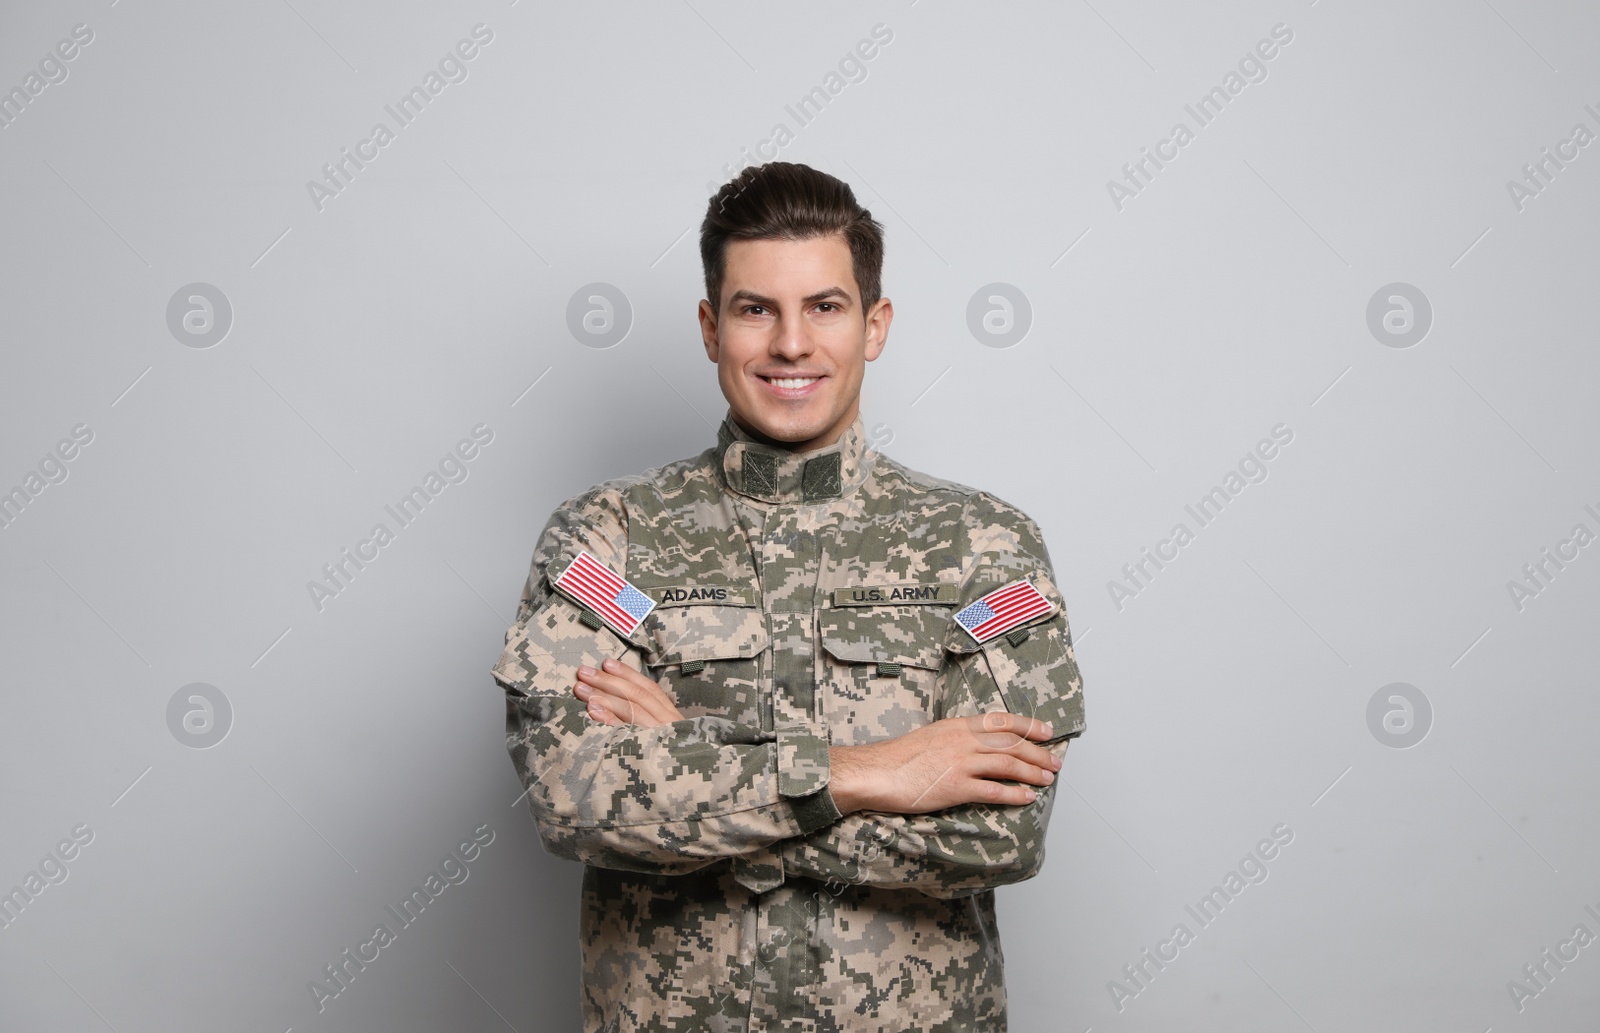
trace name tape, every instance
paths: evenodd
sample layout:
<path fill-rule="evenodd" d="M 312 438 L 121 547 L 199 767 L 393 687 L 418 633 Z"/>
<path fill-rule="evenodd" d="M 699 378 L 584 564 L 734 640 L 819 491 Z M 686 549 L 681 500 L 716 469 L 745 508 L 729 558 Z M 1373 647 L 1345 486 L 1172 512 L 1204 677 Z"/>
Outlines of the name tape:
<path fill-rule="evenodd" d="M 833 593 L 833 606 L 902 605 L 914 604 L 935 605 L 956 605 L 959 586 L 949 583 L 914 584 L 905 584 L 857 586 L 835 589 Z"/>
<path fill-rule="evenodd" d="M 667 586 L 648 590 L 651 597 L 663 608 L 677 605 L 716 604 L 742 606 L 755 606 L 752 590 L 746 588 L 718 585 L 685 585 L 681 586 Z"/>

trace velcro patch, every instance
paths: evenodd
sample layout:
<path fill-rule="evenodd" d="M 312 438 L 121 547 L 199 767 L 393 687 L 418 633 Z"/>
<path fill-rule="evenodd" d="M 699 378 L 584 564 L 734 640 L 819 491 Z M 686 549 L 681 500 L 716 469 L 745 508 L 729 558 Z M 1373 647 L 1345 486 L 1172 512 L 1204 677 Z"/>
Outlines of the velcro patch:
<path fill-rule="evenodd" d="M 1050 612 L 1056 607 L 1029 580 L 1022 579 L 997 588 L 955 614 L 954 619 L 977 643 L 982 643 L 1019 625 L 1041 614 Z"/>
<path fill-rule="evenodd" d="M 605 623 L 625 637 L 631 634 L 656 604 L 630 583 L 610 570 L 586 551 L 580 553 L 554 581 L 553 586 L 570 596 L 594 613 Z"/>

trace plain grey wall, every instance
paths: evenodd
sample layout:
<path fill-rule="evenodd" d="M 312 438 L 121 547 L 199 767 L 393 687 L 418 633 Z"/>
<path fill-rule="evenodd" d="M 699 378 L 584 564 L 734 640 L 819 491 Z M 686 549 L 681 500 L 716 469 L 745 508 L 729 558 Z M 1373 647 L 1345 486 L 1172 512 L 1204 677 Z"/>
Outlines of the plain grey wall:
<path fill-rule="evenodd" d="M 503 747 L 501 692 L 489 677 L 544 518 L 590 483 L 700 451 L 725 409 L 692 319 L 701 288 L 695 233 L 710 189 L 759 151 L 839 174 L 888 227 L 886 286 L 898 313 L 885 355 L 869 369 L 863 412 L 876 444 L 913 467 L 992 490 L 1040 521 L 1067 598 L 1086 682 L 1088 731 L 1069 753 L 1042 875 L 999 893 L 1015 1030 L 1578 1030 L 1600 1010 L 1600 922 L 1594 626 L 1600 595 L 1595 319 L 1600 9 L 1538 2 L 918 3 L 743 5 L 722 0 L 637 4 L 122 3 L 7 4 L 0 36 L 1 106 L 0 490 L 18 489 L 0 534 L 5 749 L 0 888 L 21 887 L 0 936 L 0 1027 L 50 1031 L 573 1029 L 577 1020 L 576 866 L 543 854 Z M 307 987 L 483 825 L 493 841 L 347 989 L 318 1010 Z M 386 512 L 479 426 L 489 441 L 405 528 Z M 395 535 L 335 596 L 315 600 L 307 586 L 383 521 Z M 319 199 L 307 185 L 358 146 L 372 157 Z M 416 86 L 429 98 L 408 125 L 386 110 Z M 1227 502 L 1204 524 L 1188 511 L 1216 486 Z M 1228 895 L 1204 926 L 1190 911 L 1217 886 Z M 481 24 L 471 61 L 440 62 Z M 809 120 L 794 107 L 817 86 L 828 100 Z M 1290 442 L 1248 459 L 1276 426 Z"/>

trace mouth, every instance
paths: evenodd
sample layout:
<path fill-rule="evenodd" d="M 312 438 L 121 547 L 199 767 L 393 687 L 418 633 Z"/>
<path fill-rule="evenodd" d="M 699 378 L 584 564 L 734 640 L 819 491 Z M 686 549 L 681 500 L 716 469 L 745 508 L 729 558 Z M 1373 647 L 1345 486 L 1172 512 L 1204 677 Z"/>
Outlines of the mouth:
<path fill-rule="evenodd" d="M 780 397 L 791 398 L 806 397 L 824 378 L 820 375 L 796 376 L 777 376 L 757 375 L 758 379 L 764 383 L 770 391 Z"/>

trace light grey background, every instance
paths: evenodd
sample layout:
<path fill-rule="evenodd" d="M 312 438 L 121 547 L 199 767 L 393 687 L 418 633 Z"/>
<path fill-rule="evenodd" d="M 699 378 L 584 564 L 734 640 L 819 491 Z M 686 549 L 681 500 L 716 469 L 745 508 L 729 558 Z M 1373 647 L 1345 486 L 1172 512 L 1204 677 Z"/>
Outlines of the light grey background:
<path fill-rule="evenodd" d="M 1520 209 L 1507 185 L 1581 123 L 1600 135 L 1600 12 L 1591 5 L 1528 2 L 937 3 L 746 5 L 717 0 L 642 5 L 269 3 L 7 4 L 0 27 L 0 89 L 11 90 L 79 23 L 95 36 L 0 134 L 1 489 L 16 487 L 80 423 L 94 438 L 0 533 L 5 750 L 0 889 L 20 884 L 75 826 L 94 839 L 0 933 L 0 1025 L 9 1030 L 536 1030 L 577 1026 L 576 866 L 543 854 L 503 747 L 502 694 L 490 678 L 540 526 L 555 504 L 595 482 L 701 451 L 725 409 L 692 319 L 702 289 L 695 234 L 708 196 L 781 121 L 795 137 L 776 154 L 841 175 L 888 228 L 885 288 L 897 307 L 888 349 L 867 376 L 863 414 L 877 444 L 909 466 L 992 490 L 1039 520 L 1068 602 L 1086 682 L 1088 731 L 1069 753 L 1041 876 L 1000 893 L 1014 1030 L 1591 1030 L 1600 1000 L 1600 942 L 1587 946 L 1518 1010 L 1509 983 L 1582 924 L 1599 936 L 1595 642 L 1600 548 L 1585 547 L 1519 608 L 1507 586 L 1581 524 L 1600 534 L 1594 315 L 1600 147 L 1585 147 Z M 461 886 L 452 886 L 320 1015 L 307 988 L 481 824 L 496 833 Z M 480 22 L 494 40 L 320 212 L 306 188 Z M 479 423 L 494 441 L 335 598 L 312 604 L 313 582 Z M 566 325 L 573 291 L 599 281 L 626 295 L 634 322 L 616 347 L 585 348 Z M 990 348 L 967 329 L 968 299 L 988 283 L 1011 284 L 1033 309 L 1021 343 Z M 192 682 L 216 686 L 233 707 L 228 736 L 202 751 L 168 728 L 168 701 Z M 234 310 L 226 338 L 197 349 L 167 327 L 168 300 L 195 281 L 219 288 Z M 1433 714 L 1421 744 L 1396 750 L 1368 727 L 1369 700 L 1396 681 L 1420 690 Z M 1397 281 L 1429 299 L 1433 323 L 1420 344 L 1394 348 L 1368 327 L 1368 300 Z M 1279 423 L 1295 437 L 1208 527 L 1185 513 Z M 1281 22 L 1294 36 L 1209 126 L 1184 113 Z M 1295 838 L 1205 929 L 1186 913 L 1279 824 Z M 894 36 L 808 126 L 786 112 L 881 22 Z M 1118 211 L 1106 186 L 1182 121 L 1196 137 Z M 1119 1008 L 1109 984 L 1182 922 L 1195 939 Z M 1182 520 L 1196 538 L 1120 606 L 1109 586 Z"/>

